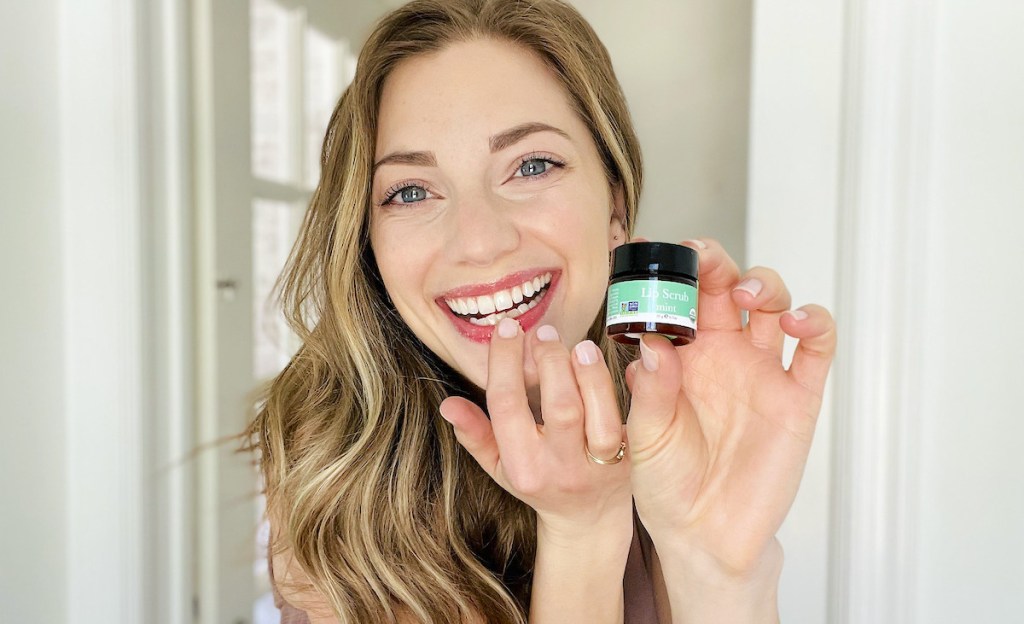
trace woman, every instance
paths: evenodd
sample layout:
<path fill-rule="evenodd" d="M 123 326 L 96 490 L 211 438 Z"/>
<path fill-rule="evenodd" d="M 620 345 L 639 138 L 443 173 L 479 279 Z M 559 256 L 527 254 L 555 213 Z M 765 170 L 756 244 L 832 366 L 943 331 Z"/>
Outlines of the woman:
<path fill-rule="evenodd" d="M 602 317 L 609 251 L 630 238 L 641 188 L 641 157 L 624 99 L 603 45 L 574 9 L 555 0 L 417 0 L 384 17 L 362 50 L 356 75 L 333 115 L 324 145 L 322 177 L 282 283 L 284 300 L 304 345 L 268 390 L 264 406 L 247 432 L 260 452 L 271 522 L 274 577 L 289 611 L 303 610 L 312 622 L 596 622 L 773 621 L 782 554 L 775 536 L 795 495 L 808 453 L 834 344 L 833 322 L 817 305 L 790 312 L 790 296 L 777 273 L 758 267 L 742 276 L 726 252 L 712 240 L 686 242 L 700 252 L 699 339 L 685 348 L 648 334 L 637 351 L 606 340 Z M 784 333 L 801 339 L 789 372 L 780 364 Z M 495 310 L 522 296 L 502 319 Z"/>

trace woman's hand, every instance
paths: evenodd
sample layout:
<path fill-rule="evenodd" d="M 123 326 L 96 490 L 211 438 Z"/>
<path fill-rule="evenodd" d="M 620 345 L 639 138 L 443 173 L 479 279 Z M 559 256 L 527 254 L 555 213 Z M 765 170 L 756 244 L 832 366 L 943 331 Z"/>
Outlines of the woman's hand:
<path fill-rule="evenodd" d="M 536 510 L 540 525 L 564 535 L 604 523 L 624 527 L 626 543 L 630 540 L 632 511 L 628 458 L 615 465 L 599 465 L 587 459 L 584 444 L 598 458 L 614 457 L 623 439 L 624 430 L 611 377 L 600 351 L 590 340 L 579 344 L 571 353 L 560 341 L 555 328 L 542 325 L 532 336 L 531 350 L 538 369 L 543 424 L 537 424 L 528 402 L 523 369 L 524 335 L 517 321 L 503 318 L 493 334 L 489 353 L 487 399 L 488 416 L 471 401 L 451 396 L 441 403 L 441 415 L 453 425 L 457 439 L 500 486 Z"/>
<path fill-rule="evenodd" d="M 524 336 L 517 321 L 503 318 L 492 337 L 488 367 L 487 403 L 490 420 L 473 402 L 450 396 L 441 405 L 442 416 L 453 424 L 457 439 L 500 486 L 533 508 L 537 514 L 537 551 L 534 567 L 529 618 L 531 624 L 571 621 L 618 624 L 623 621 L 623 574 L 633 533 L 633 522 L 628 460 L 609 465 L 599 465 L 586 458 L 585 443 L 597 458 L 611 458 L 618 452 L 624 433 L 611 376 L 597 347 L 588 340 L 574 347 L 572 355 L 560 341 L 554 327 L 540 326 L 532 338 L 531 350 L 538 369 L 543 424 L 538 425 L 528 401 L 523 372 Z"/>
<path fill-rule="evenodd" d="M 794 500 L 809 452 L 826 378 L 835 349 L 835 327 L 828 310 L 812 304 L 790 313 L 790 294 L 780 277 L 771 269 L 753 268 L 741 278 L 736 264 L 716 241 L 687 241 L 700 253 L 698 331 L 695 343 L 677 348 L 662 336 L 648 334 L 642 338 L 641 360 L 630 365 L 626 379 L 633 393 L 627 427 L 633 491 L 639 516 L 657 544 L 662 561 L 677 555 L 689 563 L 688 575 L 725 579 L 744 579 L 781 568 L 781 550 L 775 536 Z M 784 334 L 800 339 L 789 371 L 781 362 Z M 749 310 L 749 323 L 744 327 L 740 310 Z"/>

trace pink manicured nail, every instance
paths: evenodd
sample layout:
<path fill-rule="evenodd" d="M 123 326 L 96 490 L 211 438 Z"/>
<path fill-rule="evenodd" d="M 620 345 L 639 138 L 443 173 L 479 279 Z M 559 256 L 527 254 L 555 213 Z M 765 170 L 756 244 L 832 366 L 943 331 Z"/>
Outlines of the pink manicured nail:
<path fill-rule="evenodd" d="M 552 341 L 556 341 L 560 338 L 557 331 L 553 326 L 545 325 L 538 328 L 536 334 L 539 340 L 545 342 Z"/>
<path fill-rule="evenodd" d="M 707 245 L 703 242 L 699 240 L 695 239 L 684 241 L 684 244 L 689 244 L 699 249 L 706 249 Z"/>
<path fill-rule="evenodd" d="M 595 363 L 598 361 L 599 353 L 597 346 L 591 340 L 586 340 L 576 345 L 575 350 L 576 356 L 579 362 L 584 365 L 590 365 Z"/>
<path fill-rule="evenodd" d="M 503 338 L 512 338 L 516 336 L 518 332 L 519 324 L 515 319 L 509 318 L 506 317 L 499 322 L 497 328 L 498 335 Z"/>
<path fill-rule="evenodd" d="M 802 310 L 791 310 L 786 313 L 790 314 L 795 320 L 800 321 L 805 319 L 808 317 L 808 313 Z"/>
<path fill-rule="evenodd" d="M 646 345 L 643 337 L 641 337 L 640 345 L 641 357 L 642 362 L 645 369 L 651 372 L 654 372 L 658 370 L 659 362 L 659 356 L 655 351 Z"/>
<path fill-rule="evenodd" d="M 763 288 L 763 284 L 758 278 L 748 278 L 735 287 L 734 290 L 741 290 L 747 292 L 753 297 L 757 297 Z"/>
<path fill-rule="evenodd" d="M 439 406 L 438 411 L 439 413 L 444 420 L 454 425 L 451 420 L 447 417 L 441 408 Z"/>

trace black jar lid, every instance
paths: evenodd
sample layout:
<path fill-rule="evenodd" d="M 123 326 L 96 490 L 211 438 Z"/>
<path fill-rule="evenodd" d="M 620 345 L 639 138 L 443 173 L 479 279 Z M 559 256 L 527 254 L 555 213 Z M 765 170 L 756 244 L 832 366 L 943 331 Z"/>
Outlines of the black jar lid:
<path fill-rule="evenodd" d="M 699 255 L 694 249 L 676 244 L 661 242 L 635 242 L 621 245 L 613 250 L 611 278 L 640 273 L 676 275 L 694 280 L 698 280 Z"/>

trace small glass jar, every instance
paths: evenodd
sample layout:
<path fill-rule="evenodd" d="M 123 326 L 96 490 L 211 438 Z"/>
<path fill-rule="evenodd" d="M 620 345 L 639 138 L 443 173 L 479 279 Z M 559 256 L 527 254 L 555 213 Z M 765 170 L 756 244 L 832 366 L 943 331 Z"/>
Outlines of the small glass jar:
<path fill-rule="evenodd" d="M 618 246 L 612 253 L 611 273 L 607 296 L 606 317 L 607 335 L 618 342 L 637 345 L 643 333 L 658 333 L 664 335 L 676 346 L 690 344 L 696 337 L 698 298 L 698 275 L 699 257 L 696 251 L 686 246 L 657 242 L 636 242 Z"/>

